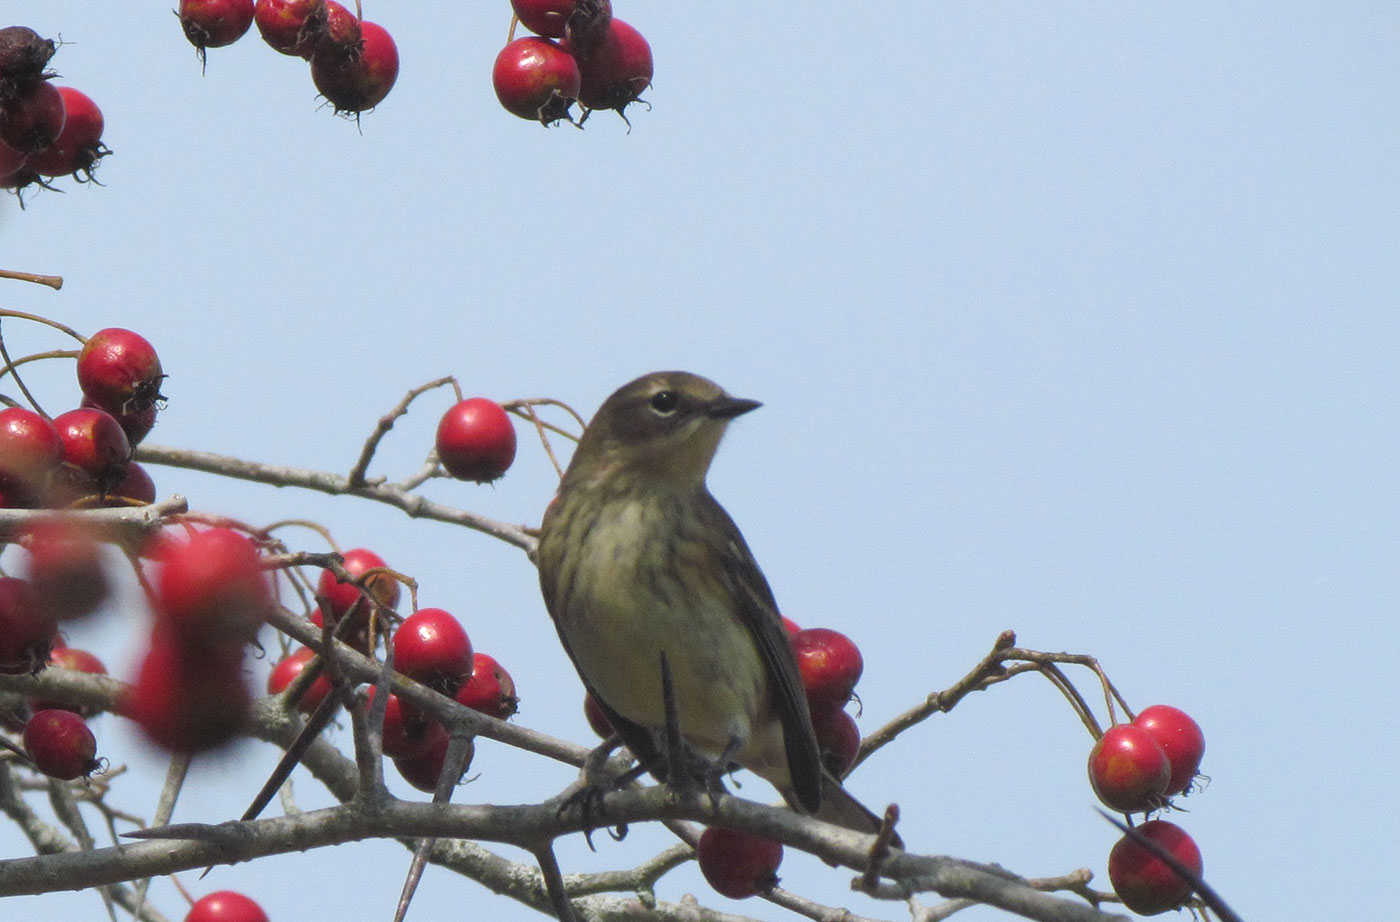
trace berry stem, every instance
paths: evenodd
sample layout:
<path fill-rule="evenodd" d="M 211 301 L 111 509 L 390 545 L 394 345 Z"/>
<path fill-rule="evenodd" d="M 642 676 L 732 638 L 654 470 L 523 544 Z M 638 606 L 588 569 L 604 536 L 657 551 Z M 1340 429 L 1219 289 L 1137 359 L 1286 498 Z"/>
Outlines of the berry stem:
<path fill-rule="evenodd" d="M 396 420 L 407 413 L 409 405 L 415 398 L 428 391 L 450 383 L 459 396 L 461 391 L 454 377 L 449 375 L 411 389 L 397 405 L 378 420 L 375 429 L 368 438 L 356 463 L 347 477 L 350 487 L 359 487 L 365 485 L 365 473 L 379 443 L 391 428 Z"/>

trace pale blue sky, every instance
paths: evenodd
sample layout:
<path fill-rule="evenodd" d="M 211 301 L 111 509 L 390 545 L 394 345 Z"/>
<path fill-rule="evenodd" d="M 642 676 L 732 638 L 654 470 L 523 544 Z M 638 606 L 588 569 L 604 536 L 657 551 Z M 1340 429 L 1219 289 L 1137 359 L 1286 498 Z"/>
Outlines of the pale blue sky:
<path fill-rule="evenodd" d="M 814 9 L 720 2 L 705 8 L 616 0 L 615 12 L 649 37 L 657 60 L 652 111 L 545 131 L 499 109 L 488 76 L 509 21 L 508 4 L 368 3 L 365 14 L 395 35 L 404 69 L 392 95 L 357 129 L 318 107 L 306 67 L 249 38 L 211 54 L 204 77 L 167 5 L 49 1 L 10 5 L 9 16 L 66 41 L 54 65 L 103 107 L 113 150 L 96 187 L 0 203 L 0 266 L 65 275 L 61 294 L 8 282 L 2 303 L 92 330 L 113 324 L 139 329 L 161 350 L 171 403 L 150 440 L 344 472 L 376 419 L 411 386 L 448 372 L 485 397 L 558 396 L 589 414 L 614 387 L 649 369 L 685 367 L 766 404 L 733 426 L 710 483 L 744 530 L 789 616 L 850 633 L 866 651 L 864 731 L 960 677 L 1007 627 L 1029 647 L 1097 654 L 1132 704 L 1186 707 L 1206 730 L 1209 789 L 1173 818 L 1198 839 L 1208 877 L 1248 920 L 1383 915 L 1393 907 L 1372 869 L 1400 851 L 1395 824 L 1375 821 L 1394 803 L 1400 546 L 1396 393 L 1400 14 L 1387 4 L 834 4 Z M 1034 877 L 1103 866 L 1116 834 L 1095 813 L 1083 766 L 1091 741 L 1047 683 L 1027 677 L 970 699 L 862 767 L 849 783 L 868 802 L 899 801 L 911 848 L 1003 863 Z M 527 560 L 504 544 L 359 504 L 156 469 L 158 490 L 259 523 L 299 514 L 324 520 L 347 545 L 368 544 L 421 581 L 423 604 L 449 608 L 516 676 L 528 725 L 586 742 L 576 679 L 554 640 Z M 408 855 L 381 843 L 216 870 L 204 884 L 246 890 L 278 918 L 389 918 Z M 554 475 L 525 430 L 517 469 L 494 489 L 435 483 L 431 495 L 502 519 L 537 522 Z M 461 800 L 518 801 L 552 795 L 571 775 L 485 743 Z M 239 812 L 275 755 L 250 743 L 234 761 L 200 770 L 201 793 L 176 818 L 220 820 Z M 430 873 L 411 919 L 537 918 L 455 875 Z M 790 854 L 782 876 L 801 891 L 882 919 L 903 919 L 902 907 L 849 900 L 845 876 Z M 396 425 L 378 469 L 395 475 L 417 467 L 445 398 Z M 563 849 L 564 870 L 626 866 L 665 839 L 638 829 L 626 843 Z M 148 806 L 158 771 L 110 716 L 97 723 L 103 748 L 142 769 L 125 802 Z M 40 922 L 100 913 L 93 895 L 9 901 L 4 910 Z M 764 903 L 725 904 L 688 868 L 660 888 L 775 921 L 787 914 Z M 77 397 L 64 369 L 43 386 Z"/>

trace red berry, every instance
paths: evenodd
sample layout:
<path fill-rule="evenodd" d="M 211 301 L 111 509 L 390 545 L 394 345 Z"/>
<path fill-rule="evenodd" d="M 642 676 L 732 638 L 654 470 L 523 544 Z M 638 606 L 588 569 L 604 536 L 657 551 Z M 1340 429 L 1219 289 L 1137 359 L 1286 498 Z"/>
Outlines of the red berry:
<path fill-rule="evenodd" d="M 238 735 L 249 715 L 252 702 L 243 676 L 241 651 L 236 655 L 226 651 L 210 651 L 195 649 L 158 630 L 153 637 L 151 649 L 142 661 L 136 681 L 127 689 L 119 705 L 120 712 L 137 722 L 153 742 L 170 751 L 192 753 L 216 747 Z"/>
<path fill-rule="evenodd" d="M 101 546 L 87 527 L 68 519 L 51 518 L 37 521 L 27 527 L 22 540 L 29 553 L 28 577 L 43 612 L 50 619 L 61 620 L 89 613 L 107 596 L 109 585 L 103 563 Z"/>
<path fill-rule="evenodd" d="M 1163 749 L 1148 732 L 1131 724 L 1120 724 L 1109 728 L 1095 744 L 1088 760 L 1089 779 L 1096 794 L 1106 806 L 1125 813 L 1144 812 L 1160 807 L 1170 774 L 1170 767 Z"/>
<path fill-rule="evenodd" d="M 259 31 L 266 43 L 280 53 L 310 59 L 326 28 L 328 15 L 325 0 L 256 0 L 254 16 Z"/>
<path fill-rule="evenodd" d="M 518 711 L 518 700 L 515 683 L 509 673 L 490 654 L 474 653 L 474 664 L 469 680 L 458 689 L 455 697 L 459 703 L 483 713 L 504 720 Z"/>
<path fill-rule="evenodd" d="M 58 138 L 64 127 L 66 116 L 63 96 L 55 86 L 44 80 L 25 93 L 7 100 L 0 100 L 0 139 L 18 151 L 31 154 L 49 149 Z M 31 160 L 27 168 L 34 168 Z"/>
<path fill-rule="evenodd" d="M 133 500 L 136 504 L 149 504 L 155 502 L 156 496 L 154 483 L 141 465 L 133 461 L 128 464 L 125 476 L 119 483 L 109 488 L 106 505 L 111 506 L 131 505 Z"/>
<path fill-rule="evenodd" d="M 1108 861 L 1109 879 L 1115 891 L 1126 907 L 1141 915 L 1155 915 L 1180 906 L 1191 896 L 1192 888 L 1166 862 L 1126 835 L 1112 847 Z M 1160 820 L 1154 820 L 1135 827 L 1135 832 L 1162 848 L 1179 863 L 1199 877 L 1203 868 L 1202 856 L 1196 844 L 1186 832 L 1174 824 Z"/>
<path fill-rule="evenodd" d="M 586 45 L 571 41 L 568 46 L 578 61 L 581 77 L 579 103 L 589 109 L 616 109 L 620 112 L 650 86 L 653 75 L 653 58 L 649 44 L 637 30 L 622 20 L 613 18 L 605 31 L 593 43 Z"/>
<path fill-rule="evenodd" d="M 405 619 L 393 634 L 394 667 L 398 672 L 447 695 L 452 695 L 473 673 L 473 648 L 467 634 L 457 619 L 445 610 L 426 607 L 415 612 Z"/>
<path fill-rule="evenodd" d="M 569 53 L 549 39 L 531 36 L 510 41 L 498 55 L 493 66 L 493 85 L 499 101 L 506 110 L 524 119 L 536 120 L 547 126 L 569 116 L 568 109 L 578 97 L 581 77 L 577 63 Z"/>
<path fill-rule="evenodd" d="M 863 671 L 863 659 L 858 648 L 849 638 L 839 632 L 823 628 L 811 628 L 798 631 L 790 637 L 809 702 L 815 707 L 824 704 L 842 705 L 851 697 L 853 690 Z"/>
<path fill-rule="evenodd" d="M 180 0 L 178 15 L 187 38 L 198 50 L 202 62 L 205 48 L 228 46 L 248 31 L 254 16 L 254 0 Z"/>
<path fill-rule="evenodd" d="M 426 752 L 413 756 L 394 759 L 394 764 L 400 775 L 414 787 L 425 792 L 434 792 L 446 761 L 447 750 L 450 744 L 450 736 L 444 731 Z M 468 741 L 467 755 L 462 768 L 463 775 L 469 767 L 474 756 L 474 744 Z"/>
<path fill-rule="evenodd" d="M 591 729 L 602 739 L 607 739 L 615 733 L 611 720 L 603 710 L 592 693 L 586 693 L 584 703 L 584 713 Z"/>
<path fill-rule="evenodd" d="M 280 694 L 303 672 L 309 663 L 316 656 L 316 651 L 308 647 L 304 647 L 292 652 L 277 663 L 270 672 L 267 683 L 268 694 Z M 295 705 L 302 712 L 309 714 L 316 710 L 333 688 L 324 670 L 317 677 L 304 691 Z"/>
<path fill-rule="evenodd" d="M 185 541 L 167 541 L 157 554 L 161 567 L 155 583 L 155 611 L 162 624 L 185 643 L 197 646 L 236 647 L 252 639 L 270 612 L 273 604 L 269 581 L 261 567 L 258 549 L 248 537 L 227 528 L 215 528 L 193 533 Z"/>
<path fill-rule="evenodd" d="M 20 407 L 8 407 L 0 410 L 0 479 L 14 492 L 14 496 L 26 505 L 34 503 L 47 489 L 50 478 L 63 458 L 63 443 L 52 423 L 36 412 Z"/>
<path fill-rule="evenodd" d="M 1155 705 L 1144 709 L 1131 723 L 1148 732 L 1163 749 L 1171 768 L 1170 778 L 1164 793 L 1169 798 L 1185 791 L 1197 773 L 1205 750 L 1204 736 L 1200 728 L 1191 717 L 1179 709 L 1166 705 Z"/>
<path fill-rule="evenodd" d="M 84 650 L 59 646 L 55 646 L 50 653 L 50 665 L 69 670 L 99 675 L 106 675 L 107 671 L 104 664 L 93 654 Z M 92 712 L 82 707 L 50 699 L 30 698 L 30 710 L 37 711 L 48 709 L 57 709 L 68 710 L 85 717 L 92 716 Z"/>
<path fill-rule="evenodd" d="M 126 434 L 128 441 L 133 448 L 142 441 L 154 426 L 158 410 L 156 403 L 150 402 L 142 408 L 123 413 L 114 413 L 99 405 L 85 394 L 80 403 L 80 407 L 103 410 L 113 416 Z"/>
<path fill-rule="evenodd" d="M 515 430 L 506 411 L 498 404 L 485 398 L 475 397 L 454 404 L 441 418 L 436 432 L 436 451 L 443 466 L 454 478 L 482 483 L 498 479 L 509 469 L 515 457 L 517 444 Z"/>
<path fill-rule="evenodd" d="M 34 171 L 28 169 L 27 164 L 30 155 L 11 146 L 0 140 L 0 188 L 20 189 L 29 184 L 37 175 Z"/>
<path fill-rule="evenodd" d="M 318 51 L 312 57 L 312 78 L 319 92 L 331 103 L 338 114 L 359 113 L 373 108 L 387 96 L 396 81 L 399 65 L 397 47 L 386 29 L 373 22 L 361 21 L 360 26 L 362 40 L 357 52 L 352 54 Z"/>
<path fill-rule="evenodd" d="M 35 713 L 26 724 L 24 735 L 24 747 L 29 757 L 43 774 L 61 780 L 73 780 L 87 775 L 101 767 L 96 758 L 96 740 L 82 717 L 72 711 L 60 709 L 44 709 Z"/>
<path fill-rule="evenodd" d="M 360 597 L 360 588 L 353 584 L 342 582 L 328 569 L 320 574 L 317 587 L 317 596 L 327 599 L 333 623 L 340 621 Z M 364 582 L 366 591 L 385 606 L 392 609 L 399 601 L 400 587 L 396 579 L 385 571 L 369 576 Z M 353 576 L 359 577 L 371 570 L 386 567 L 384 560 L 372 551 L 362 548 L 354 548 L 343 553 L 343 567 Z M 373 607 L 367 601 L 357 606 L 354 621 L 341 636 L 362 650 L 367 642 L 367 632 Z"/>
<path fill-rule="evenodd" d="M 843 778 L 854 764 L 861 742 L 861 735 L 853 717 L 839 706 L 828 705 L 812 710 L 812 720 L 824 766 L 838 779 Z"/>
<path fill-rule="evenodd" d="M 185 922 L 269 922 L 267 915 L 257 903 L 243 894 L 232 891 L 220 891 L 208 895 L 195 902 L 185 918 Z"/>
<path fill-rule="evenodd" d="M 604 28 L 611 17 L 611 4 L 608 0 L 526 0 L 511 0 L 513 11 L 524 27 L 538 35 L 553 38 L 561 38 L 571 34 L 587 33 Z"/>
<path fill-rule="evenodd" d="M 382 751 L 391 758 L 412 758 L 424 754 L 438 743 L 440 737 L 446 737 L 447 732 L 441 724 L 415 707 L 402 701 L 397 694 L 390 692 L 386 701 L 382 737 Z M 372 687 L 369 691 L 366 704 L 366 713 L 373 704 L 377 689 Z"/>
<path fill-rule="evenodd" d="M 64 462 L 77 470 L 79 476 L 73 483 L 79 495 L 102 494 L 123 479 L 132 454 L 130 442 L 117 420 L 104 410 L 92 408 L 78 408 L 59 415 L 53 422 L 63 444 Z"/>
<path fill-rule="evenodd" d="M 103 114 L 90 97 L 75 88 L 64 86 L 57 88 L 62 97 L 66 114 L 64 127 L 50 147 L 30 157 L 28 168 L 41 175 L 54 177 L 80 173 L 89 178 L 98 161 L 109 152 L 101 142 L 104 126 Z"/>
<path fill-rule="evenodd" d="M 783 858 L 782 843 L 748 833 L 711 825 L 701 834 L 697 849 L 697 860 L 702 873 L 713 889 L 722 895 L 734 899 L 742 899 L 767 891 L 777 884 L 776 872 Z"/>
<path fill-rule="evenodd" d="M 47 664 L 55 632 L 55 621 L 44 616 L 29 583 L 13 577 L 0 577 L 0 675 L 23 675 L 40 672 Z"/>
<path fill-rule="evenodd" d="M 782 616 L 783 627 L 790 638 L 803 629 L 794 621 L 786 616 Z"/>
<path fill-rule="evenodd" d="M 138 334 L 122 328 L 106 328 L 92 335 L 80 352 L 77 364 L 78 382 L 84 394 L 97 406 L 116 416 L 142 410 L 163 398 L 159 391 L 164 376 L 159 358 L 150 343 Z"/>

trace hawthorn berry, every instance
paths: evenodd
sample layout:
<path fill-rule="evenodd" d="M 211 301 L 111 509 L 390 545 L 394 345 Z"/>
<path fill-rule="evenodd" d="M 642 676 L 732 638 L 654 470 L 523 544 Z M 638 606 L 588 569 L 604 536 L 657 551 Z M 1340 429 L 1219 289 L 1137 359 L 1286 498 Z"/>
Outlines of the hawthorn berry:
<path fill-rule="evenodd" d="M 444 731 L 426 752 L 413 756 L 393 759 L 394 764 L 400 775 L 411 785 L 421 791 L 431 793 L 435 792 L 438 780 L 442 773 L 446 761 L 447 751 L 450 744 L 450 736 Z M 474 757 L 474 743 L 469 740 L 467 744 L 467 752 L 460 774 L 465 774 Z"/>
<path fill-rule="evenodd" d="M 197 50 L 202 64 L 205 60 L 205 49 L 213 47 L 223 47 L 233 43 L 248 31 L 254 17 L 254 0 L 180 0 L 177 14 L 187 38 Z"/>
<path fill-rule="evenodd" d="M 0 188 L 21 189 L 32 181 L 38 175 L 33 171 L 28 169 L 27 165 L 30 154 L 13 148 L 0 139 Z"/>
<path fill-rule="evenodd" d="M 711 825 L 701 834 L 697 849 L 697 860 L 703 875 L 712 888 L 722 895 L 734 899 L 742 899 L 767 891 L 778 883 L 776 872 L 783 859 L 783 847 L 779 842 L 749 833 Z"/>
<path fill-rule="evenodd" d="M 397 48 L 387 30 L 374 22 L 360 21 L 361 42 L 356 53 L 350 54 L 318 51 L 313 55 L 311 69 L 313 81 L 317 89 L 333 106 L 337 114 L 356 114 L 373 108 L 387 96 L 397 79 L 399 64 Z"/>
<path fill-rule="evenodd" d="M 834 705 L 826 705 L 812 711 L 811 716 L 823 764 L 838 779 L 843 778 L 854 764 L 861 742 L 861 735 L 853 717 L 841 707 Z"/>
<path fill-rule="evenodd" d="M 367 600 L 356 607 L 362 592 L 357 585 L 341 581 L 329 570 L 324 570 L 318 579 L 317 596 L 326 600 L 329 606 L 332 623 L 338 622 L 355 606 L 354 621 L 341 636 L 358 648 L 363 649 L 369 639 L 367 634 L 373 607 Z M 397 604 L 400 596 L 400 586 L 396 579 L 387 572 L 378 572 L 363 580 L 365 591 L 381 604 L 391 609 Z M 360 577 L 371 570 L 387 568 L 381 556 L 365 548 L 355 548 L 342 553 L 342 565 L 351 576 Z M 311 619 L 319 624 L 319 610 Z"/>
<path fill-rule="evenodd" d="M 392 758 L 413 758 L 423 755 L 448 735 L 443 725 L 417 708 L 403 701 L 397 694 L 390 692 L 386 701 L 381 742 L 384 754 Z M 371 686 L 366 701 L 366 712 L 372 707 L 377 689 Z"/>
<path fill-rule="evenodd" d="M 100 405 L 85 394 L 80 403 L 80 408 L 101 410 L 114 418 L 127 436 L 128 442 L 133 448 L 143 440 L 155 424 L 158 408 L 154 402 L 147 403 L 144 408 L 122 413 L 113 413 Z"/>
<path fill-rule="evenodd" d="M 93 408 L 78 408 L 59 415 L 52 422 L 63 444 L 64 461 L 70 474 L 77 474 L 68 478 L 68 486 L 75 491 L 75 498 L 95 494 L 102 495 L 123 479 L 132 454 L 130 442 L 117 420 L 104 410 Z"/>
<path fill-rule="evenodd" d="M 560 38 L 589 34 L 606 27 L 611 17 L 611 5 L 609 0 L 511 0 L 512 10 L 523 26 L 538 35 L 551 38 Z"/>
<path fill-rule="evenodd" d="M 516 713 L 519 700 L 516 694 L 516 686 L 510 674 L 489 654 L 477 652 L 474 656 L 473 668 L 469 679 L 457 690 L 455 698 L 459 703 L 485 714 L 504 720 Z"/>
<path fill-rule="evenodd" d="M 108 594 L 109 584 L 103 562 L 101 546 L 88 528 L 70 519 L 45 518 L 28 525 L 22 536 L 22 543 L 29 553 L 27 577 L 34 590 L 35 598 L 44 615 L 53 620 L 62 620 L 90 613 Z"/>
<path fill-rule="evenodd" d="M 502 406 L 486 398 L 474 397 L 456 403 L 445 412 L 437 426 L 435 445 L 438 457 L 444 468 L 455 478 L 483 483 L 498 479 L 508 470 L 514 460 L 517 446 L 515 430 L 507 413 Z"/>
<path fill-rule="evenodd" d="M 1204 736 L 1196 722 L 1185 712 L 1167 705 L 1156 705 L 1143 709 L 1131 723 L 1148 732 L 1162 748 L 1170 765 L 1171 774 L 1164 793 L 1168 798 L 1184 792 L 1198 772 L 1205 748 Z"/>
<path fill-rule="evenodd" d="M 39 672 L 47 665 L 55 633 L 55 623 L 51 618 L 45 617 L 29 582 L 13 577 L 0 577 L 0 675 L 25 675 Z"/>
<path fill-rule="evenodd" d="M 578 100 L 587 109 L 615 109 L 621 113 L 627 105 L 637 100 L 650 85 L 653 77 L 653 59 L 651 49 L 645 38 L 632 26 L 614 17 L 604 31 L 589 45 L 572 38 L 566 46 L 578 61 L 581 79 Z"/>
<path fill-rule="evenodd" d="M 52 84 L 42 80 L 26 92 L 0 104 L 0 139 L 15 149 L 29 155 L 49 149 L 58 138 L 64 127 L 66 116 L 63 94 Z M 34 169 L 31 161 L 27 168 Z"/>
<path fill-rule="evenodd" d="M 473 668 L 473 650 L 471 642 L 459 621 L 447 611 L 437 608 L 425 608 L 412 613 L 396 629 L 392 638 L 395 670 L 446 695 L 452 695 L 471 677 Z"/>
<path fill-rule="evenodd" d="M 81 390 L 96 406 L 116 416 L 141 410 L 164 398 L 159 392 L 164 375 L 159 358 L 149 341 L 135 332 L 121 328 L 109 328 L 98 331 L 89 338 L 80 352 L 77 363 L 77 377 Z"/>
<path fill-rule="evenodd" d="M 259 550 L 249 538 L 228 528 L 213 528 L 195 532 L 184 540 L 166 540 L 157 553 L 160 569 L 155 582 L 154 609 L 163 626 L 191 647 L 238 647 L 252 639 L 273 607 L 270 583 L 260 564 Z"/>
<path fill-rule="evenodd" d="M 63 709 L 46 709 L 34 713 L 24 728 L 24 745 L 26 753 L 40 771 L 50 777 L 67 781 L 88 775 L 100 768 L 100 764 L 96 759 L 96 739 L 82 717 L 71 711 Z"/>
<path fill-rule="evenodd" d="M 185 918 L 185 922 L 269 922 L 268 917 L 261 907 L 250 898 L 238 892 L 225 890 L 209 894 L 194 903 Z"/>
<path fill-rule="evenodd" d="M 22 94 L 49 77 L 44 69 L 58 48 L 53 40 L 41 38 L 32 28 L 23 26 L 0 27 L 0 102 Z"/>
<path fill-rule="evenodd" d="M 841 705 L 848 701 L 863 671 L 863 659 L 857 646 L 845 635 L 827 628 L 809 628 L 798 631 L 790 638 L 809 703 L 814 707 L 825 704 Z"/>
<path fill-rule="evenodd" d="M 267 44 L 280 53 L 310 59 L 326 30 L 328 14 L 325 0 L 256 0 L 254 16 L 259 32 Z"/>
<path fill-rule="evenodd" d="M 343 5 L 335 0 L 326 0 L 326 23 L 318 38 L 316 46 L 313 50 L 313 61 L 315 55 L 331 55 L 343 57 L 354 56 L 359 52 L 361 37 L 360 20 Z"/>
<path fill-rule="evenodd" d="M 506 110 L 521 118 L 538 121 L 547 126 L 569 117 L 569 109 L 578 98 L 581 78 L 578 65 L 573 56 L 552 40 L 536 36 L 527 36 L 512 41 L 499 52 L 493 67 L 493 86 L 499 101 Z"/>
<path fill-rule="evenodd" d="M 1167 863 L 1126 834 L 1111 849 L 1108 861 L 1108 875 L 1114 890 L 1127 908 L 1141 915 L 1155 915 L 1181 906 L 1191 896 L 1192 888 Z M 1136 827 L 1134 831 L 1161 848 L 1199 878 L 1203 868 L 1202 856 L 1194 840 L 1181 828 L 1167 821 L 1153 820 Z"/>
<path fill-rule="evenodd" d="M 51 476 L 62 460 L 64 451 L 63 442 L 53 424 L 39 413 L 20 407 L 7 407 L 0 410 L 0 481 L 12 491 L 10 505 L 33 505 L 46 492 Z"/>
<path fill-rule="evenodd" d="M 139 463 L 133 461 L 128 464 L 125 476 L 120 482 L 110 488 L 107 495 L 106 506 L 121 506 L 135 504 L 153 504 L 156 498 L 155 485 L 149 475 Z"/>
<path fill-rule="evenodd" d="M 1092 749 L 1088 762 L 1089 779 L 1096 794 L 1107 807 L 1125 813 L 1145 812 L 1160 807 L 1171 772 L 1166 754 L 1150 733 L 1131 724 L 1118 724 L 1106 730 Z"/>
<path fill-rule="evenodd" d="M 615 733 L 611 720 L 591 692 L 585 694 L 584 707 L 584 714 L 591 729 L 602 739 L 607 739 Z"/>
<path fill-rule="evenodd" d="M 56 645 L 50 652 L 50 665 L 64 669 L 98 675 L 107 675 L 107 670 L 101 660 L 89 651 Z M 90 717 L 97 712 L 82 707 L 50 699 L 30 698 L 31 710 L 59 709 L 72 711 L 84 717 Z"/>
<path fill-rule="evenodd" d="M 292 652 L 275 664 L 268 677 L 267 690 L 269 694 L 280 694 L 297 679 L 316 655 L 316 650 L 304 646 Z M 304 690 L 299 700 L 295 702 L 295 707 L 304 713 L 310 714 L 317 708 L 332 690 L 332 686 L 323 669 L 320 674 Z"/>
<path fill-rule="evenodd" d="M 64 126 L 52 144 L 46 149 L 30 156 L 27 167 L 42 176 L 56 177 L 73 174 L 81 180 L 91 179 L 92 172 L 101 158 L 110 152 L 101 142 L 105 122 L 100 110 L 90 97 L 75 88 L 64 86 L 56 88 L 62 97 L 66 115 Z"/>
<path fill-rule="evenodd" d="M 135 682 L 126 689 L 118 706 L 121 713 L 137 722 L 150 740 L 168 751 L 192 753 L 214 748 L 234 738 L 242 729 L 251 710 L 251 698 L 243 675 L 242 650 L 195 649 L 157 627 L 150 649 L 143 659 Z"/>

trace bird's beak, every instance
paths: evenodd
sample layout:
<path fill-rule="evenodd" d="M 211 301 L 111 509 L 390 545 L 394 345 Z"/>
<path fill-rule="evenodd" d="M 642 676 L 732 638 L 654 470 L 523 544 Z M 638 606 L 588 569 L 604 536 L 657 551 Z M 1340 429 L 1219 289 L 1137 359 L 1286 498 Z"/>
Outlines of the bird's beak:
<path fill-rule="evenodd" d="M 755 409 L 762 405 L 759 401 L 748 399 L 736 398 L 725 395 L 712 401 L 706 411 L 708 417 L 718 419 L 731 419 Z"/>

